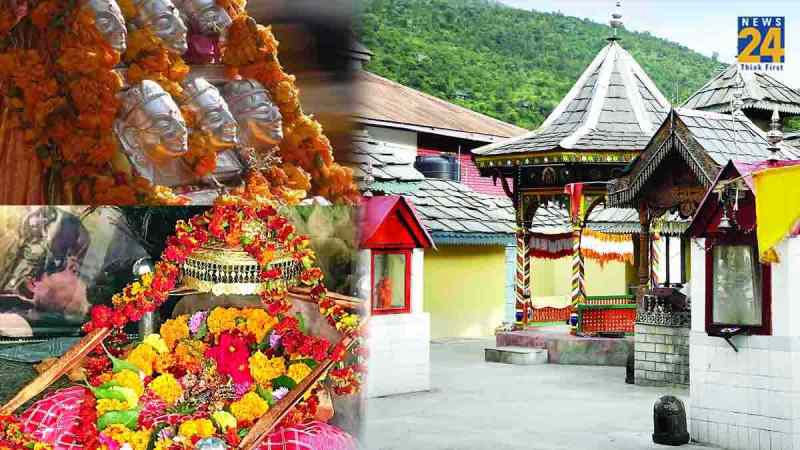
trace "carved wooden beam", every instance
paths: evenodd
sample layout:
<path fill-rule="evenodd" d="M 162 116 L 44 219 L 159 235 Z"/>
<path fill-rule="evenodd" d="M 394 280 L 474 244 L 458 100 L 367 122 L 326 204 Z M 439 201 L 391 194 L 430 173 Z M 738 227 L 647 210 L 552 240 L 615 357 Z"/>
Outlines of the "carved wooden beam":
<path fill-rule="evenodd" d="M 53 365 L 27 385 L 22 389 L 0 409 L 0 414 L 5 415 L 11 415 L 21 406 L 38 395 L 46 389 L 62 376 L 69 372 L 82 362 L 84 357 L 95 348 L 111 333 L 111 329 L 107 328 L 101 328 L 93 331 L 85 336 Z"/>
<path fill-rule="evenodd" d="M 495 169 L 495 173 L 492 175 L 493 183 L 496 185 L 497 180 L 500 179 L 503 190 L 506 196 L 514 201 L 514 194 L 508 184 L 507 178 L 503 175 L 499 169 Z"/>
<path fill-rule="evenodd" d="M 349 310 L 358 310 L 365 302 L 361 299 L 331 292 L 327 292 L 326 296 L 334 301 L 338 305 Z M 306 302 L 316 302 L 311 298 L 310 293 L 311 289 L 302 287 L 290 287 L 288 297 L 291 299 Z"/>

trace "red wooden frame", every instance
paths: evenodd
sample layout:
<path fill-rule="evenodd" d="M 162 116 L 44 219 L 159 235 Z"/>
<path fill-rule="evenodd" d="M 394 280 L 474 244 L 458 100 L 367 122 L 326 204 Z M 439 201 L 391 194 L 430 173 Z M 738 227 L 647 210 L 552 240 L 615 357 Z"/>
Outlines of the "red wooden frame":
<path fill-rule="evenodd" d="M 714 266 L 713 247 L 719 245 L 749 245 L 753 247 L 754 255 L 758 255 L 754 233 L 746 234 L 739 232 L 730 232 L 726 233 L 716 233 L 706 239 L 706 290 L 705 327 L 708 335 L 719 335 L 720 329 L 732 327 L 745 329 L 748 334 L 761 335 L 771 335 L 771 264 L 761 264 L 761 279 L 759 285 L 761 290 L 762 304 L 762 322 L 760 326 L 751 326 L 735 324 L 718 324 L 713 322 L 713 270 Z"/>
<path fill-rule="evenodd" d="M 371 305 L 371 311 L 372 315 L 402 314 L 406 313 L 410 313 L 411 307 L 411 273 L 412 251 L 409 249 L 371 249 L 370 279 L 371 283 L 370 288 L 372 300 Z M 375 259 L 376 255 L 383 255 L 385 254 L 401 255 L 405 256 L 405 265 L 404 294 L 405 292 L 404 306 L 393 308 L 377 308 L 377 300 L 374 295 L 376 278 L 375 277 Z"/>

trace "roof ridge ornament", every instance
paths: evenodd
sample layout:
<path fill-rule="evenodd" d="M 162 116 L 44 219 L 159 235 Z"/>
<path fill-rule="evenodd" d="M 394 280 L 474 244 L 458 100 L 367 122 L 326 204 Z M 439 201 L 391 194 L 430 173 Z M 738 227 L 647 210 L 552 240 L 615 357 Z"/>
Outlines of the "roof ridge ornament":
<path fill-rule="evenodd" d="M 616 10 L 611 14 L 611 18 L 608 22 L 613 30 L 613 36 L 610 36 L 606 39 L 610 42 L 616 41 L 622 39 L 618 37 L 618 29 L 624 28 L 623 16 L 621 12 L 621 1 L 619 0 L 616 3 Z"/>
<path fill-rule="evenodd" d="M 770 131 L 767 132 L 767 139 L 769 144 L 767 148 L 772 154 L 774 158 L 780 150 L 779 143 L 783 141 L 783 133 L 781 130 L 781 122 L 780 115 L 776 107 L 772 113 L 770 125 Z"/>

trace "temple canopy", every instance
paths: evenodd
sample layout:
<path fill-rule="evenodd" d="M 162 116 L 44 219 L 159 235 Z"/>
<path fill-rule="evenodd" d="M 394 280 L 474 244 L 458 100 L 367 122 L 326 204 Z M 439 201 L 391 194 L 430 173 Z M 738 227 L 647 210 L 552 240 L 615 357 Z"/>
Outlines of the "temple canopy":
<path fill-rule="evenodd" d="M 683 104 L 683 108 L 725 113 L 730 113 L 733 109 L 733 102 L 735 94 L 741 90 L 742 110 L 750 109 L 761 110 L 771 113 L 775 109 L 783 116 L 800 115 L 800 92 L 789 87 L 765 73 L 742 71 L 736 63 L 724 70 L 696 92 Z"/>
<path fill-rule="evenodd" d="M 642 151 L 670 108 L 670 104 L 644 71 L 627 51 L 622 48 L 616 40 L 611 41 L 602 49 L 557 107 L 536 131 L 473 150 L 478 158 L 503 155 L 518 155 L 532 153 L 543 153 L 562 150 L 585 150 Z"/>
<path fill-rule="evenodd" d="M 649 185 L 657 178 L 665 176 L 668 170 L 663 167 L 672 167 L 692 175 L 698 189 L 691 196 L 696 206 L 703 194 L 712 184 L 720 171 L 729 161 L 752 162 L 769 159 L 792 160 L 800 159 L 800 150 L 781 142 L 777 146 L 777 150 L 773 155 L 766 134 L 744 115 L 737 117 L 733 115 L 679 108 L 672 111 L 645 150 L 630 165 L 623 176 L 608 185 L 609 205 L 617 207 L 635 207 L 644 194 L 660 195 L 673 188 L 686 191 L 686 180 L 679 182 L 673 181 L 656 189 Z M 690 198 L 684 196 L 673 199 L 684 203 Z M 695 211 L 690 208 L 685 211 L 684 217 Z M 676 160 L 681 162 L 680 166 L 674 166 Z"/>
<path fill-rule="evenodd" d="M 641 232 L 641 227 L 638 210 L 631 208 L 622 208 L 598 206 L 592 210 L 584 224 L 587 229 L 608 234 L 636 234 Z M 574 229 L 567 208 L 553 202 L 539 207 L 534 217 L 529 231 L 533 233 L 550 235 L 572 233 Z M 688 220 L 680 218 L 677 213 L 671 213 L 650 230 L 663 235 L 680 235 L 685 231 L 689 224 Z"/>

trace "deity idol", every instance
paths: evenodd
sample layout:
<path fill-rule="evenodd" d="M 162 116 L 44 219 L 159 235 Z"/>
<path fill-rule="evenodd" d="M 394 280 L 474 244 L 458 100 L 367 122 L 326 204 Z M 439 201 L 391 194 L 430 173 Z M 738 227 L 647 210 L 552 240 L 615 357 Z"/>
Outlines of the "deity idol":
<path fill-rule="evenodd" d="M 239 142 L 239 129 L 236 121 L 230 111 L 226 102 L 220 94 L 219 90 L 204 78 L 195 78 L 184 83 L 185 106 L 194 112 L 199 122 L 199 126 L 203 131 L 210 132 L 221 148 L 238 146 Z M 223 182 L 238 180 L 243 170 L 243 166 L 232 149 L 220 151 L 217 158 L 217 166 L 213 175 L 216 180 Z"/>
<path fill-rule="evenodd" d="M 223 8 L 217 5 L 215 0 L 176 0 L 176 4 L 182 13 L 184 19 L 191 29 L 188 44 L 189 48 L 185 58 L 191 64 L 212 64 L 221 62 L 221 54 L 219 44 L 220 37 L 232 23 L 231 18 Z"/>
<path fill-rule="evenodd" d="M 223 8 L 217 5 L 215 0 L 176 0 L 176 4 L 181 12 L 188 18 L 188 22 L 191 26 L 193 31 L 196 31 L 203 35 L 209 36 L 222 34 L 232 23 L 231 18 Z"/>
<path fill-rule="evenodd" d="M 124 152 L 139 174 L 154 184 L 169 186 L 178 185 L 185 181 L 187 168 L 181 157 L 188 152 L 188 131 L 183 116 L 171 96 L 152 80 L 145 80 L 120 94 L 122 105 L 118 116 L 114 124 L 114 129 Z"/>
<path fill-rule="evenodd" d="M 95 25 L 98 30 L 112 48 L 121 54 L 124 53 L 127 47 L 127 31 L 124 17 L 116 0 L 86 0 L 82 7 L 92 10 L 95 15 Z"/>
<path fill-rule="evenodd" d="M 240 139 L 244 146 L 253 148 L 260 153 L 267 153 L 276 147 L 283 139 L 282 116 L 278 107 L 274 104 L 268 91 L 257 81 L 248 79 L 229 82 L 223 89 L 223 94 L 228 103 L 230 109 L 240 126 Z"/>
<path fill-rule="evenodd" d="M 134 0 L 133 2 L 139 14 L 133 19 L 133 25 L 138 28 L 150 28 L 155 35 L 162 40 L 167 49 L 179 54 L 185 53 L 188 49 L 187 36 L 187 27 L 181 18 L 178 10 L 171 0 Z"/>

